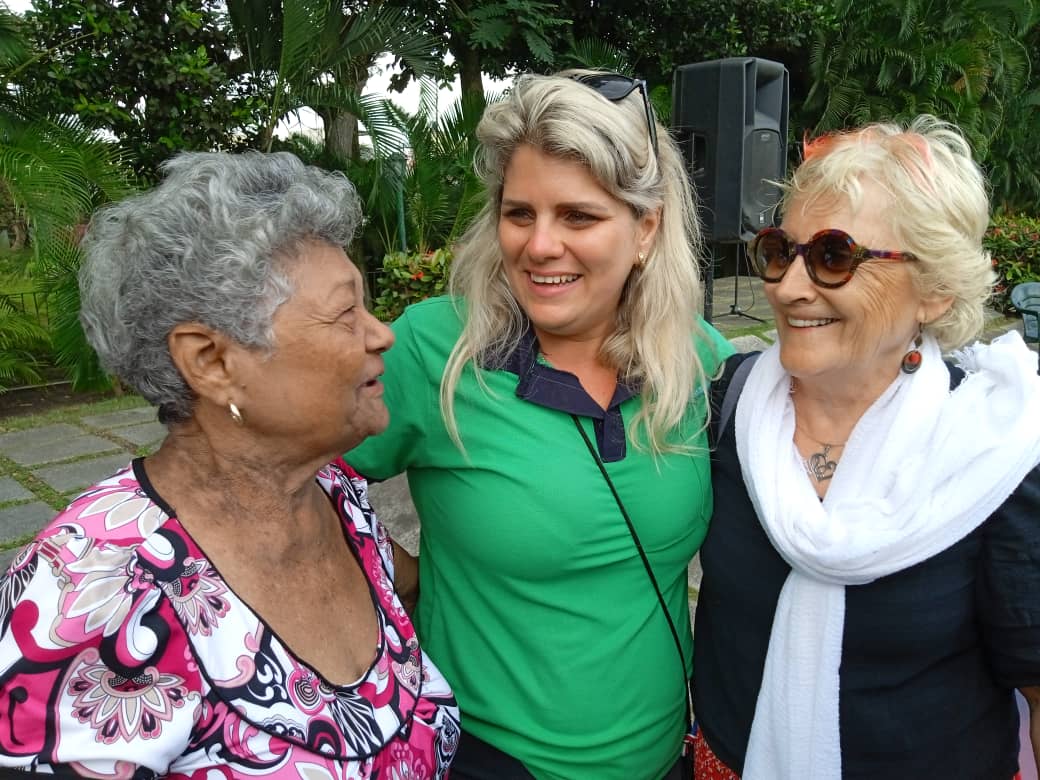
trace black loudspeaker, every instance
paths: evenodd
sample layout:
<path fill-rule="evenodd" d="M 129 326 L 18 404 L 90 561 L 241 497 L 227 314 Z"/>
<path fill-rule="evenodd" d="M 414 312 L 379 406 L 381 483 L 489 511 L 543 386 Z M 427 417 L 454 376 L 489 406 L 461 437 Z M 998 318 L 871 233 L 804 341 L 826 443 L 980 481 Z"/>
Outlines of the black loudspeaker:
<path fill-rule="evenodd" d="M 789 73 L 781 63 L 743 56 L 681 66 L 675 71 L 673 87 L 673 126 L 700 201 L 700 216 L 709 242 L 730 243 L 748 240 L 760 229 L 773 223 L 775 207 L 780 197 L 779 188 L 768 182 L 782 179 L 786 170 L 786 148 L 789 106 Z"/>

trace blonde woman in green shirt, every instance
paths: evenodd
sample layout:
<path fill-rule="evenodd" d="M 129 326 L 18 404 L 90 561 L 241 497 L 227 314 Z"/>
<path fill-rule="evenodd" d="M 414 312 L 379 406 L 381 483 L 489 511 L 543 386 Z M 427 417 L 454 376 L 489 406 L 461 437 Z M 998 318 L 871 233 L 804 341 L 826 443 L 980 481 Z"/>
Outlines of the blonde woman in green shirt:
<path fill-rule="evenodd" d="M 348 461 L 369 478 L 383 479 L 405 471 L 422 524 L 417 623 L 423 643 L 451 681 L 462 709 L 464 734 L 452 773 L 453 779 L 630 780 L 680 777 L 680 749 L 687 723 L 686 688 L 692 650 L 685 569 L 704 538 L 711 509 L 704 390 L 731 347 L 698 316 L 700 238 L 680 152 L 654 119 L 642 80 L 586 71 L 520 78 L 507 97 L 488 108 L 478 130 L 478 164 L 489 200 L 457 250 L 449 296 L 411 306 L 394 325 L 397 345 L 386 355 L 386 400 L 392 416 L 387 432 L 346 455 Z"/>

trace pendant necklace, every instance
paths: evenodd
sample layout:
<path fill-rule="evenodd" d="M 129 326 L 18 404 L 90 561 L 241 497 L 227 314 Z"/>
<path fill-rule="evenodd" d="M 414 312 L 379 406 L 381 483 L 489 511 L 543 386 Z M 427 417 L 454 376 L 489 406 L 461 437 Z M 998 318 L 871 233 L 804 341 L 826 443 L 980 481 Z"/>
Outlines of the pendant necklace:
<path fill-rule="evenodd" d="M 796 425 L 796 430 L 800 431 L 804 436 L 822 448 L 818 451 L 811 453 L 808 458 L 802 460 L 806 472 L 819 483 L 829 480 L 833 477 L 837 466 L 837 461 L 840 456 L 831 459 L 830 454 L 833 449 L 842 449 L 847 442 L 835 443 L 825 443 L 808 434 L 805 430 Z"/>

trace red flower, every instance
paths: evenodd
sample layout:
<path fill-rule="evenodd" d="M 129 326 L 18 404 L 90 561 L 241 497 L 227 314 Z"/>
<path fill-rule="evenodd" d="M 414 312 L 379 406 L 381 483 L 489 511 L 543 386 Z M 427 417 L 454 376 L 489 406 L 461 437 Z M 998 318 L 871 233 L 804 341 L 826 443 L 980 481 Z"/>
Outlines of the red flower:
<path fill-rule="evenodd" d="M 423 279 L 424 275 L 423 271 L 421 270 L 413 274 L 411 277 L 414 280 L 419 280 Z"/>

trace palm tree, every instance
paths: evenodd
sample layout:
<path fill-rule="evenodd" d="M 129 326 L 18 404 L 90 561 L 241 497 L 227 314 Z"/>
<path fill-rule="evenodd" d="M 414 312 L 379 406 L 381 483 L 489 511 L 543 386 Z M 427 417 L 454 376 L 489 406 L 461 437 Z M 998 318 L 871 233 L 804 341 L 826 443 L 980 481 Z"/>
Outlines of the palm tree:
<path fill-rule="evenodd" d="M 32 56 L 21 30 L 21 19 L 0 6 L 0 133 L 0 183 L 16 212 L 28 225 L 34 251 L 30 271 L 42 281 L 44 291 L 58 298 L 49 323 L 59 362 L 70 372 L 77 388 L 105 386 L 109 382 L 84 338 L 78 321 L 79 303 L 76 277 L 80 261 L 76 247 L 77 231 L 99 204 L 123 197 L 133 189 L 131 175 L 117 148 L 83 128 L 76 119 L 39 116 L 16 85 L 19 71 Z M 35 368 L 28 356 L 47 339 L 38 325 L 26 322 L 8 304 L 0 306 L 0 383 L 15 379 L 33 379 Z"/>
<path fill-rule="evenodd" d="M 885 118 L 905 118 L 921 113 L 932 113 L 959 124 L 983 159 L 1004 121 L 1010 105 L 1017 101 L 1030 73 L 1029 54 L 1022 40 L 1033 19 L 1032 0 L 942 0 L 935 2 L 896 0 L 838 0 L 835 11 L 842 23 L 822 32 L 814 46 L 809 67 L 813 82 L 805 106 L 819 117 L 816 130 L 828 130 Z"/>
<path fill-rule="evenodd" d="M 476 146 L 476 126 L 488 102 L 498 96 L 463 94 L 444 112 L 438 110 L 436 85 L 425 79 L 421 85 L 419 106 L 413 115 L 396 106 L 390 106 L 388 110 L 401 136 L 400 146 L 387 148 L 385 153 L 351 162 L 345 169 L 365 200 L 366 223 L 364 240 L 367 249 L 378 257 L 395 250 L 423 253 L 436 249 L 449 247 L 459 238 L 479 209 L 481 185 L 472 167 Z M 400 237 L 399 224 L 403 212 L 405 240 Z"/>
<path fill-rule="evenodd" d="M 232 31 L 252 76 L 266 88 L 269 109 L 260 147 L 270 151 L 275 125 L 284 117 L 306 106 L 315 110 L 325 121 L 325 153 L 334 159 L 349 160 L 357 155 L 357 121 L 363 122 L 375 146 L 393 142 L 393 125 L 385 99 L 361 94 L 369 69 L 379 54 L 390 52 L 405 64 L 411 72 L 421 75 L 435 70 L 434 43 L 426 34 L 413 30 L 404 12 L 379 3 L 357 4 L 348 10 L 342 0 L 228 0 L 227 5 Z"/>
<path fill-rule="evenodd" d="M 989 175 L 999 204 L 1005 207 L 1026 207 L 1040 201 L 1040 179 L 1036 173 L 1040 158 L 1034 130 L 1040 115 L 1040 63 L 1030 63 L 1030 34 L 1035 42 L 1040 10 L 1029 0 L 838 0 L 835 13 L 842 23 L 821 33 L 812 51 L 810 68 L 813 84 L 806 101 L 806 113 L 818 117 L 816 130 L 828 130 L 880 119 L 905 119 L 920 113 L 931 113 L 960 125 Z"/>

